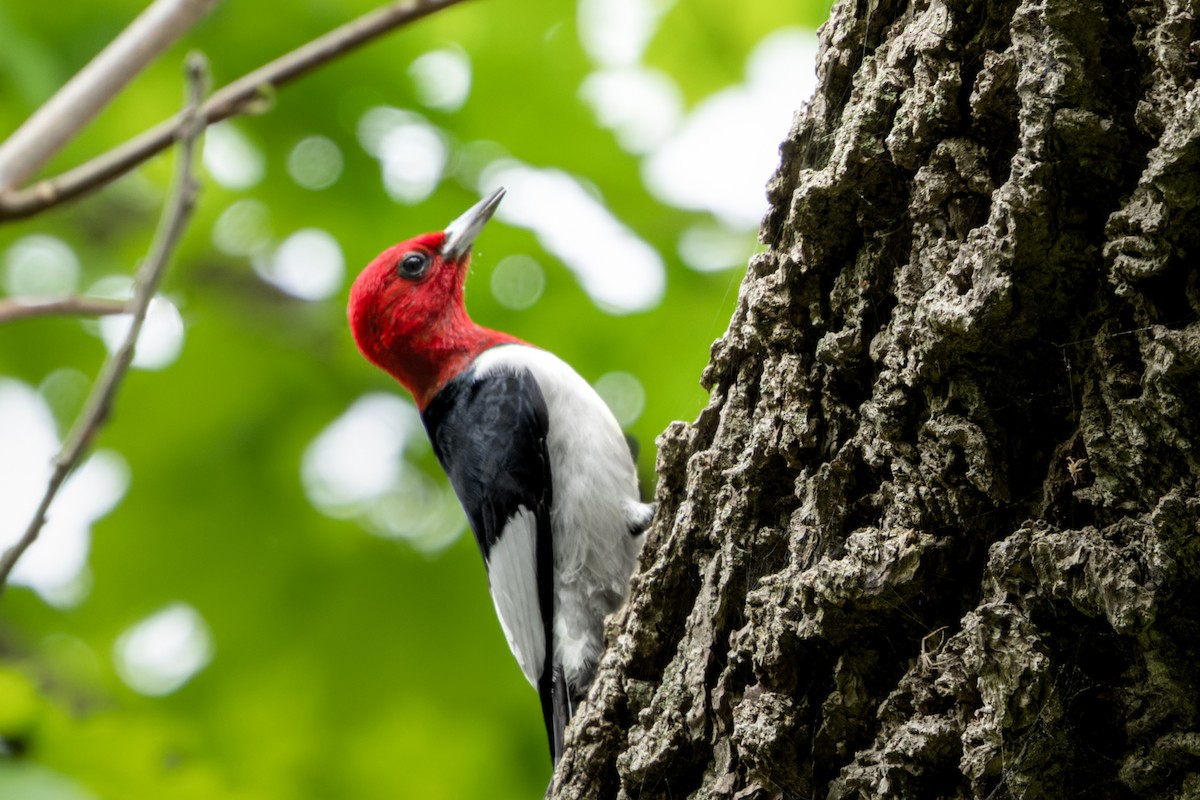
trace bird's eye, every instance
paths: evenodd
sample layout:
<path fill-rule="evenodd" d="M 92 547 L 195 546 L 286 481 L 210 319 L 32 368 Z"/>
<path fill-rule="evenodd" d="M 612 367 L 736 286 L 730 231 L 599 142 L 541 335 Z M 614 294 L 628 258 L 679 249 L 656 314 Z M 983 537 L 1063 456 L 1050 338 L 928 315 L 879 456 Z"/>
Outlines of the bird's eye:
<path fill-rule="evenodd" d="M 420 279 L 425 273 L 429 266 L 430 260 L 429 255 L 423 252 L 415 251 L 406 254 L 400 259 L 397 265 L 397 269 L 400 276 L 412 280 Z"/>

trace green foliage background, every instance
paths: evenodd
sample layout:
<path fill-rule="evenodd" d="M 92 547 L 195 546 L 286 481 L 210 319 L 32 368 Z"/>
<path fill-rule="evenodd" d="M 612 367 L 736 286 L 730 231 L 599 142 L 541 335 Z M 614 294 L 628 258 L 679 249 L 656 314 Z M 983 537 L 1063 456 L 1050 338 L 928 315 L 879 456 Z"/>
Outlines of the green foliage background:
<path fill-rule="evenodd" d="M 130 466 L 131 484 L 117 508 L 93 527 L 89 593 L 75 608 L 53 608 L 26 588 L 9 588 L 0 607 L 0 798 L 495 798 L 540 796 L 550 775 L 537 701 L 509 654 L 493 613 L 479 557 L 468 535 L 435 556 L 367 532 L 357 520 L 327 518 L 307 500 L 300 479 L 300 456 L 316 435 L 366 391 L 402 391 L 359 357 L 346 330 L 344 308 L 350 278 L 382 248 L 415 233 L 442 227 L 477 198 L 451 178 L 417 207 L 398 205 L 382 189 L 378 163 L 356 142 L 355 123 L 376 104 L 417 109 L 460 142 L 491 140 L 530 165 L 559 168 L 592 183 L 615 215 L 660 252 L 669 266 L 665 299 L 652 311 L 616 317 L 599 309 L 528 231 L 493 223 L 473 270 L 469 303 L 475 319 L 556 351 L 591 381 L 614 369 L 634 373 L 647 389 L 647 406 L 631 431 L 642 441 L 641 472 L 652 487 L 654 437 L 673 419 L 692 419 L 706 399 L 697 382 L 711 341 L 722 332 L 734 305 L 740 271 L 700 274 L 683 267 L 674 249 L 680 233 L 706 216 L 663 206 L 644 189 L 636 158 L 622 151 L 578 97 L 579 84 L 593 68 L 580 46 L 572 3 L 472 2 L 403 29 L 283 90 L 269 113 L 235 123 L 266 155 L 266 177 L 251 189 L 233 192 L 204 177 L 200 205 L 163 288 L 182 310 L 187 337 L 180 358 L 164 371 L 131 371 L 99 445 L 119 452 Z M 134 83 L 44 174 L 77 164 L 177 111 L 182 95 L 180 64 L 189 48 L 207 53 L 218 86 L 372 7 L 366 0 L 307 0 L 294 4 L 226 2 Z M 140 11 L 140 2 L 87 0 L 65 6 L 24 0 L 0 6 L 0 134 L 10 132 Z M 819 25 L 826 8 L 776 0 L 686 0 L 668 10 L 644 60 L 676 78 L 689 105 L 743 78 L 745 57 L 761 38 L 781 25 Z M 32 232 L 68 241 L 83 262 L 84 286 L 109 273 L 131 273 L 148 245 L 170 174 L 169 154 L 95 196 L 33 219 L 0 226 L 0 251 Z M 319 303 L 291 299 L 260 281 L 245 260 L 222 255 L 211 246 L 213 223 L 231 203 L 247 196 L 267 204 L 278 238 L 305 227 L 322 227 L 340 241 L 350 274 L 339 296 Z M 197 608 L 212 630 L 213 661 L 181 689 L 163 697 L 145 697 L 124 686 L 113 668 L 113 643 L 126 628 L 176 600 Z M 36 386 L 61 367 L 95 375 L 104 347 L 77 319 L 17 322 L 0 328 L 0 373 Z M 454 114 L 421 109 L 406 70 L 417 56 L 448 44 L 463 48 L 474 66 L 470 100 Z M 546 292 L 531 310 L 508 312 L 485 290 L 490 269 L 507 253 L 531 253 L 547 268 Z M 346 159 L 339 181 L 318 193 L 299 187 L 287 176 L 286 153 L 302 138 L 316 133 L 335 140 Z M 83 400 L 78 391 L 53 403 L 61 433 Z"/>

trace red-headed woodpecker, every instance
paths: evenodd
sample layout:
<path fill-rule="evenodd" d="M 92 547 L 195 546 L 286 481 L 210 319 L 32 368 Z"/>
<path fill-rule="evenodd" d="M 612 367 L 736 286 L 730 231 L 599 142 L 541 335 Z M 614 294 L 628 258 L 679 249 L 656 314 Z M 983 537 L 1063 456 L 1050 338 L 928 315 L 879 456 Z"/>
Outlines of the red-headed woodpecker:
<path fill-rule="evenodd" d="M 385 250 L 366 267 L 353 284 L 348 316 L 356 343 L 366 358 L 395 377 L 413 395 L 435 452 L 462 505 L 486 564 L 492 600 L 510 648 L 529 682 L 538 690 L 554 763 L 561 755 L 564 727 L 593 677 L 601 649 L 603 618 L 624 603 L 628 582 L 654 507 L 640 501 L 634 462 L 618 423 L 592 387 L 561 359 L 507 334 L 483 328 L 469 319 L 462 300 L 472 244 L 504 196 L 503 188 L 472 207 L 443 231 L 421 235 Z"/>

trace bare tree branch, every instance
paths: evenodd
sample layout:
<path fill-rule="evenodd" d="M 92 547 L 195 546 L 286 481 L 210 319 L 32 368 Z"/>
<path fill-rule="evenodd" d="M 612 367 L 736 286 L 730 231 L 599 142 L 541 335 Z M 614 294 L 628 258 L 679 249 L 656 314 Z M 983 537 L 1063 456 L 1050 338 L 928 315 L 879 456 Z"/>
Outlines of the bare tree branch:
<path fill-rule="evenodd" d="M 180 143 L 174 185 L 147 258 L 139 269 L 135 281 L 133 298 L 128 309 L 132 316 L 130 327 L 120 346 L 106 361 L 82 410 L 54 462 L 52 475 L 34 516 L 21 539 L 0 556 L 0 594 L 19 558 L 36 540 L 46 520 L 48 510 L 64 481 L 76 466 L 107 418 L 117 391 L 132 361 L 135 346 L 151 300 L 154 296 L 167 265 L 193 210 L 198 187 L 193 176 L 196 146 L 205 125 L 200 114 L 207 77 L 207 66 L 202 56 L 193 53 L 187 60 L 188 97 L 180 129 Z"/>
<path fill-rule="evenodd" d="M 103 316 L 126 313 L 131 309 L 128 302 L 103 298 L 72 297 L 41 301 L 0 300 L 0 324 L 43 316 L 58 315 Z"/>
<path fill-rule="evenodd" d="M 0 146 L 0 192 L 17 187 L 30 177 L 81 130 L 101 109 L 156 57 L 216 5 L 217 0 L 156 0 L 147 9 L 40 108 Z"/>
<path fill-rule="evenodd" d="M 396 28 L 416 21 L 444 8 L 458 4 L 464 0 L 403 0 L 371 12 L 326 34 L 255 70 L 214 93 L 202 107 L 200 115 L 206 125 L 243 113 L 252 113 L 272 91 Z M 178 137 L 183 123 L 182 115 L 176 115 L 105 153 L 63 174 L 18 191 L 0 192 L 0 220 L 28 217 L 108 183 L 162 150 Z"/>

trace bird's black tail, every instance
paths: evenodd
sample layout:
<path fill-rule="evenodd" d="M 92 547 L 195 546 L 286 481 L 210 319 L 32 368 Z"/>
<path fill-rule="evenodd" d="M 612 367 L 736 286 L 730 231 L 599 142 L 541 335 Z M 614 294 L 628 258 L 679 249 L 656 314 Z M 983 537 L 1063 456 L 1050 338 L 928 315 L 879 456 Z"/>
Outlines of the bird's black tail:
<path fill-rule="evenodd" d="M 548 730 L 551 746 L 553 762 L 556 766 L 562 755 L 565 729 L 570 718 L 572 709 L 564 673 L 562 666 L 558 664 L 553 671 L 553 680 L 551 688 L 551 726 Z"/>
<path fill-rule="evenodd" d="M 564 733 L 572 712 L 572 706 L 562 666 L 547 664 L 538 688 L 542 706 L 543 716 L 553 763 L 557 765 L 563 750 Z"/>
<path fill-rule="evenodd" d="M 563 669 L 560 665 L 553 667 L 548 662 L 546 672 L 549 676 L 549 681 L 542 680 L 539 685 L 545 722 L 550 746 L 553 765 L 556 769 L 564 748 L 564 735 L 566 726 L 569 721 L 574 705 L 570 700 Z M 547 800 L 551 797 L 554 787 L 553 773 L 545 795 Z"/>

